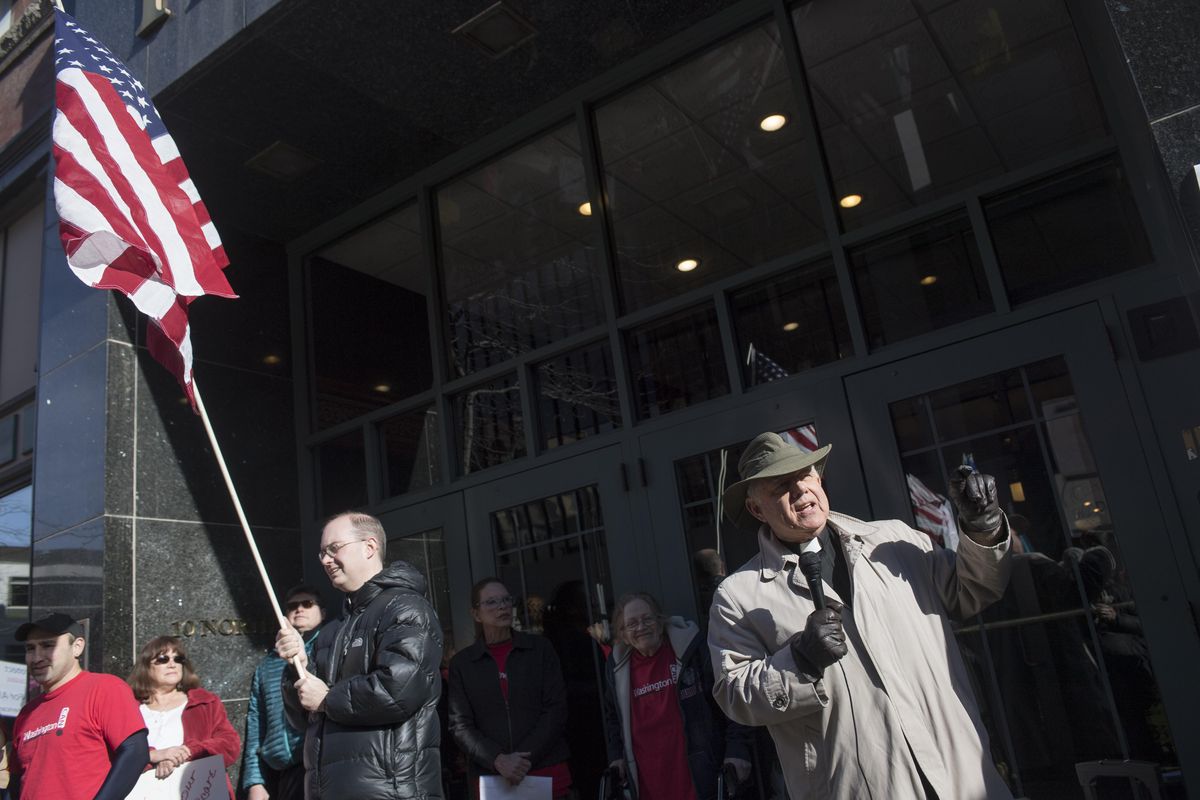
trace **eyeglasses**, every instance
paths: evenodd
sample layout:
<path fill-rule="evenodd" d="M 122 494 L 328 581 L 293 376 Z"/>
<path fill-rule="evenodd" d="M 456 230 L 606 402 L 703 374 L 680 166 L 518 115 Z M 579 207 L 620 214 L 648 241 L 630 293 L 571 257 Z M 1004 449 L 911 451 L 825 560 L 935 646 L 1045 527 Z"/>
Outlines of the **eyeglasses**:
<path fill-rule="evenodd" d="M 185 664 L 187 660 L 186 657 L 177 653 L 172 655 L 162 654 L 156 656 L 152 659 L 152 663 L 158 665 L 165 665 L 173 661 L 175 663 L 180 665 Z"/>
<path fill-rule="evenodd" d="M 477 605 L 477 606 L 493 610 L 503 608 L 508 608 L 514 606 L 514 598 L 511 596 L 489 598 L 481 601 Z"/>
<path fill-rule="evenodd" d="M 356 539 L 352 540 L 345 540 L 333 542 L 323 547 L 318 550 L 318 560 L 323 560 L 326 556 L 333 557 L 342 549 L 347 546 L 354 543 L 367 541 L 367 539 Z"/>
<path fill-rule="evenodd" d="M 310 609 L 316 605 L 316 601 L 311 599 L 303 599 L 305 600 L 300 600 L 288 602 L 285 607 L 287 613 L 290 613 L 300 609 Z"/>
<path fill-rule="evenodd" d="M 644 628 L 649 628 L 655 625 L 658 621 L 656 617 L 648 616 L 642 618 L 627 620 L 622 627 L 626 630 L 638 630 Z"/>

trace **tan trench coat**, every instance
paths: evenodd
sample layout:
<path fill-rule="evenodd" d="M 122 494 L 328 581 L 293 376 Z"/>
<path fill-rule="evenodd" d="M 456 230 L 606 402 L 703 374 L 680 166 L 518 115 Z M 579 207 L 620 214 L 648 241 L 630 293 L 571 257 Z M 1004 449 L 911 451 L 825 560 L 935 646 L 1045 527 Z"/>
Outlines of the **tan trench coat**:
<path fill-rule="evenodd" d="M 732 719 L 746 725 L 766 725 L 776 744 L 791 800 L 899 800 L 925 797 L 916 763 L 941 800 L 977 800 L 1012 797 L 990 757 L 988 739 L 949 620 L 970 617 L 1003 595 L 1010 567 L 1008 538 L 987 548 L 962 537 L 958 553 L 934 548 L 928 536 L 894 520 L 870 523 L 832 512 L 828 522 L 841 539 L 852 575 L 853 607 L 842 612 L 849 653 L 813 684 L 799 676 L 787 640 L 802 629 L 814 607 L 795 556 L 764 527 L 759 534 L 760 553 L 723 581 L 715 596 L 710 615 L 709 645 L 714 664 L 716 702 Z M 841 600 L 831 586 L 824 584 L 825 596 Z M 869 654 L 872 670 L 861 654 Z"/>

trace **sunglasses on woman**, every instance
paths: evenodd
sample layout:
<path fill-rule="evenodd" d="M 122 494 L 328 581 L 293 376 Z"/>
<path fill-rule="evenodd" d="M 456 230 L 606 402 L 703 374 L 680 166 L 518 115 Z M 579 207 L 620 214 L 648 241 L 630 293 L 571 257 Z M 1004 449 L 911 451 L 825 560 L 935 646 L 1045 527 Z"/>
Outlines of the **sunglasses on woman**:
<path fill-rule="evenodd" d="M 173 661 L 174 663 L 182 665 L 182 664 L 186 663 L 186 657 L 180 654 L 166 655 L 168 654 L 161 654 L 156 656 L 152 659 L 152 663 L 159 665 L 164 665 Z"/>
<path fill-rule="evenodd" d="M 305 599 L 303 600 L 293 601 L 286 603 L 286 611 L 289 613 L 293 612 L 299 609 L 310 609 L 316 605 L 316 601 L 309 599 Z"/>

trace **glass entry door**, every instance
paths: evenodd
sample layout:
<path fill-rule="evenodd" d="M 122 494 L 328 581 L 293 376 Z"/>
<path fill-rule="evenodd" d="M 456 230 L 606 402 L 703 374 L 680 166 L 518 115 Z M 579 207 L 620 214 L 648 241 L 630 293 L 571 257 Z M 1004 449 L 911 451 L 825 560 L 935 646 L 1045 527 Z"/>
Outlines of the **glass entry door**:
<path fill-rule="evenodd" d="M 860 374 L 845 380 L 875 516 L 904 518 L 944 547 L 957 547 L 958 533 L 947 495 L 948 476 L 963 462 L 995 477 L 1002 507 L 1015 530 L 1013 576 L 1003 599 L 956 631 L 989 730 L 994 759 L 1015 793 L 1033 800 L 1083 797 L 1075 765 L 1087 762 L 1136 760 L 1155 763 L 1166 796 L 1181 796 L 1184 758 L 1196 741 L 1195 715 L 1181 713 L 1195 702 L 1191 676 L 1199 649 L 1168 537 L 1115 365 L 1105 344 L 1106 330 L 1098 309 L 1091 305 Z M 1107 767 L 1119 796 L 1131 796 L 1118 763 Z"/>
<path fill-rule="evenodd" d="M 473 580 L 494 575 L 502 580 L 514 597 L 514 627 L 550 639 L 563 669 L 569 709 L 567 739 L 572 753 L 570 763 L 574 784 L 582 797 L 596 796 L 600 774 L 607 765 L 601 703 L 605 629 L 615 594 L 640 585 L 637 533 L 631 526 L 628 500 L 630 465 L 623 462 L 619 447 L 609 447 L 472 488 L 465 492 L 471 540 Z"/>

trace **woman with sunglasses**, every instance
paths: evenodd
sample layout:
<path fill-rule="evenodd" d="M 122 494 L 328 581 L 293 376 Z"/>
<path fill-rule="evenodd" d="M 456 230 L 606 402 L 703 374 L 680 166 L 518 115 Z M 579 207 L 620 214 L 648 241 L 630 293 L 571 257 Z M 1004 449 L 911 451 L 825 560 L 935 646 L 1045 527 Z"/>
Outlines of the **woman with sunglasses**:
<path fill-rule="evenodd" d="M 614 645 L 606 669 L 605 721 L 610 767 L 639 800 L 715 800 L 719 773 L 726 764 L 732 767 L 740 784 L 750 775 L 753 730 L 728 721 L 714 702 L 712 666 L 705 638 L 695 623 L 664 615 L 656 599 L 647 592 L 633 592 L 620 597 L 614 609 Z"/>
<path fill-rule="evenodd" d="M 154 769 L 158 778 L 165 778 L 183 763 L 213 755 L 221 755 L 226 769 L 237 761 L 240 749 L 240 738 L 231 725 L 219 697 L 202 688 L 180 639 L 172 636 L 160 636 L 152 639 L 143 647 L 134 668 L 127 681 L 141 704 L 140 709 L 147 726 L 150 749 L 147 769 Z M 229 796 L 234 797 L 232 786 L 227 777 Z"/>
<path fill-rule="evenodd" d="M 568 797 L 572 780 L 567 762 L 569 751 L 566 742 L 567 703 L 559 660 L 549 642 L 542 637 L 513 630 L 514 601 L 507 587 L 498 578 L 486 578 L 472 587 L 471 608 L 479 638 L 472 645 L 458 652 L 449 664 L 449 720 L 455 741 L 467 756 L 473 793 L 478 796 L 479 775 L 500 775 L 511 784 L 518 784 L 527 776 L 551 777 L 553 798 Z"/>

